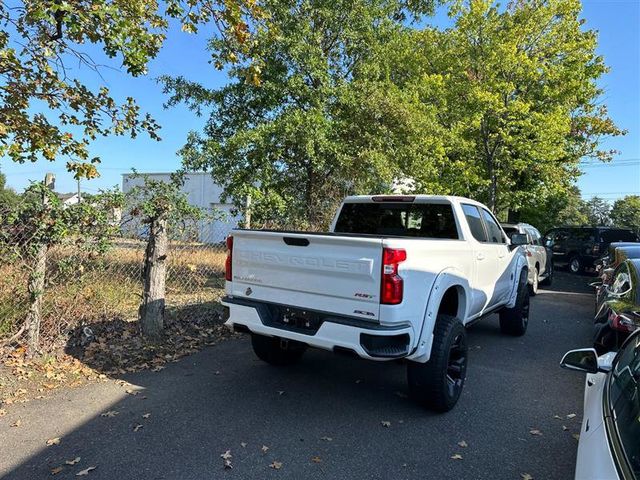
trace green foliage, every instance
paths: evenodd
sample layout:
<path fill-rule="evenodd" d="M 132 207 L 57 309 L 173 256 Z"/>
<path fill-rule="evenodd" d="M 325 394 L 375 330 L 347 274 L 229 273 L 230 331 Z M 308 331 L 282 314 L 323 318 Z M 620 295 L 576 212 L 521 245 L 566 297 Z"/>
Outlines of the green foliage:
<path fill-rule="evenodd" d="M 607 201 L 597 196 L 595 196 L 584 203 L 584 211 L 587 217 L 587 224 L 594 226 L 607 226 L 611 224 L 610 215 L 611 207 Z"/>
<path fill-rule="evenodd" d="M 458 194 L 482 200 L 498 212 L 523 209 L 566 195 L 579 172 L 578 161 L 589 156 L 609 161 L 613 152 L 598 149 L 601 138 L 625 133 L 614 125 L 601 101 L 597 81 L 608 70 L 596 52 L 596 32 L 585 29 L 580 18 L 580 0 L 523 0 L 501 7 L 488 0 L 455 1 L 450 12 L 456 26 L 443 31 L 431 27 L 411 28 L 409 16 L 429 12 L 433 5 L 427 1 L 414 11 L 406 3 L 392 0 L 326 1 L 268 0 L 262 4 L 273 28 L 256 33 L 257 44 L 228 65 L 232 83 L 215 91 L 181 78 L 163 78 L 169 106 L 184 102 L 198 114 L 211 111 L 203 133 L 191 133 L 182 152 L 187 167 L 209 170 L 239 208 L 250 193 L 254 207 L 252 221 L 257 225 L 323 226 L 344 194 L 388 191 L 394 179 L 411 179 L 409 190 L 419 193 Z M 214 50 L 225 49 L 218 41 L 210 43 Z"/>
<path fill-rule="evenodd" d="M 0 96 L 0 156 L 6 156 L 17 162 L 35 161 L 39 158 L 53 160 L 62 155 L 75 159 L 66 166 L 79 177 L 95 178 L 97 158 L 89 159 L 88 144 L 99 136 L 115 134 L 136 136 L 139 132 L 146 132 L 156 140 L 159 127 L 148 114 L 141 114 L 135 100 L 131 96 L 119 105 L 104 85 L 93 92 L 77 78 L 73 78 L 66 64 L 75 63 L 97 71 L 99 67 L 86 52 L 85 44 L 97 44 L 109 58 L 117 57 L 128 74 L 136 76 L 145 74 L 148 61 L 155 57 L 165 39 L 170 19 L 178 19 L 184 31 L 195 32 L 200 25 L 216 24 L 221 38 L 230 40 L 227 56 L 235 49 L 244 49 L 251 36 L 248 19 L 258 22 L 263 18 L 254 0 L 171 0 L 161 3 L 156 0 L 76 0 L 72 2 L 59 0 L 30 0 L 0 4 L 0 74 L 2 89 Z"/>
<path fill-rule="evenodd" d="M 252 224 L 257 225 L 284 225 L 311 228 L 325 227 L 338 201 L 347 193 L 383 191 L 399 173 L 399 165 L 428 159 L 431 152 L 430 123 L 422 120 L 420 115 L 431 108 L 418 103 L 412 94 L 401 90 L 383 72 L 389 46 L 408 31 L 405 22 L 413 15 L 432 10 L 432 2 L 407 2 L 392 0 L 311 0 L 267 0 L 261 4 L 270 21 L 271 29 L 258 31 L 255 43 L 245 55 L 240 55 L 230 65 L 231 83 L 216 91 L 182 78 L 162 78 L 166 92 L 171 93 L 168 105 L 184 102 L 198 114 L 209 108 L 211 112 L 203 135 L 192 133 L 182 152 L 188 169 L 208 169 L 239 209 L 250 194 L 252 203 Z M 213 50 L 224 49 L 220 42 L 211 42 Z"/>
<path fill-rule="evenodd" d="M 586 210 L 586 203 L 581 197 L 580 190 L 575 186 L 562 193 L 558 194 L 554 194 L 533 204 L 530 203 L 519 211 L 519 221 L 525 222 L 533 225 L 540 230 L 543 234 L 552 228 L 562 226 L 579 226 L 588 224 L 589 220 Z"/>
<path fill-rule="evenodd" d="M 33 257 L 41 246 L 50 247 L 67 243 L 91 253 L 102 253 L 108 249 L 111 239 L 118 230 L 113 222 L 112 211 L 122 206 L 122 194 L 116 191 L 108 191 L 95 196 L 91 202 L 83 202 L 65 207 L 56 194 L 41 182 L 31 184 L 22 196 L 21 201 L 8 211 L 0 213 L 0 245 L 2 245 L 3 253 L 27 258 Z"/>
<path fill-rule="evenodd" d="M 0 211 L 5 211 L 17 204 L 19 200 L 19 196 L 13 189 L 6 187 L 6 176 L 0 171 Z"/>
<path fill-rule="evenodd" d="M 188 201 L 187 195 L 182 188 L 185 182 L 184 172 L 177 172 L 172 174 L 169 182 L 154 179 L 147 175 L 138 174 L 134 171 L 135 175 L 129 178 L 139 178 L 143 180 L 141 184 L 133 187 L 125 196 L 125 203 L 128 215 L 131 220 L 136 220 L 143 224 L 152 224 L 161 220 L 166 220 L 172 230 L 177 231 L 176 235 L 182 233 L 188 228 L 194 226 L 197 221 L 205 219 L 208 215 L 201 208 L 191 205 Z"/>
<path fill-rule="evenodd" d="M 441 106 L 438 115 L 443 125 L 450 133 L 445 145 L 448 162 L 442 173 L 443 184 L 455 192 L 473 197 L 485 202 L 496 211 L 521 208 L 542 198 L 563 194 L 579 173 L 577 163 L 586 155 L 609 161 L 613 152 L 600 150 L 598 145 L 603 136 L 624 134 L 608 117 L 606 109 L 599 101 L 601 91 L 596 82 L 607 70 L 602 58 L 596 54 L 596 32 L 586 29 L 579 17 L 582 3 L 578 0 L 517 1 L 503 8 L 488 0 L 472 0 L 468 2 L 456 2 L 450 14 L 455 18 L 455 28 L 442 32 L 429 29 L 417 34 L 424 73 L 441 79 L 442 87 L 437 97 Z"/>
<path fill-rule="evenodd" d="M 611 220 L 615 226 L 620 227 L 633 229 L 638 233 L 640 233 L 640 195 L 630 195 L 615 201 L 612 208 L 611 207 L 610 216 Z"/>

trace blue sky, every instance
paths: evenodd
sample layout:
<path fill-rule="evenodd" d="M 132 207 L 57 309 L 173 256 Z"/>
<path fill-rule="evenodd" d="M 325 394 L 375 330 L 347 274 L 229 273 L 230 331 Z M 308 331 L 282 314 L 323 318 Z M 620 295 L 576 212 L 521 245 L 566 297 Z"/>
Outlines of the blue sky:
<path fill-rule="evenodd" d="M 82 190 L 90 192 L 121 184 L 121 174 L 129 172 L 133 166 L 140 171 L 173 171 L 181 164 L 176 152 L 183 144 L 189 130 L 200 130 L 205 121 L 182 107 L 165 110 L 162 105 L 165 99 L 160 88 L 153 79 L 160 74 L 181 75 L 211 87 L 222 86 L 226 81 L 226 75 L 210 66 L 205 48 L 206 33 L 195 35 L 184 34 L 175 29 L 170 35 L 161 53 L 149 66 L 149 73 L 146 77 L 134 78 L 116 70 L 104 69 L 101 74 L 115 97 L 121 99 L 131 95 L 138 100 L 142 110 L 151 113 L 163 127 L 160 133 L 163 140 L 158 143 L 141 134 L 137 139 L 122 137 L 101 138 L 91 145 L 91 154 L 100 156 L 103 160 L 100 178 L 82 182 Z M 626 136 L 603 140 L 602 147 L 608 149 L 615 149 L 621 152 L 610 165 L 586 163 L 578 183 L 586 199 L 596 194 L 610 200 L 629 194 L 640 194 L 640 28 L 640 0 L 584 0 L 583 17 L 587 20 L 586 27 L 599 31 L 598 53 L 602 55 L 612 71 L 600 81 L 604 93 L 602 100 L 608 105 L 610 114 L 617 124 L 629 132 Z M 0 168 L 7 176 L 8 184 L 20 191 L 31 181 L 42 179 L 46 171 L 56 173 L 56 190 L 63 192 L 76 190 L 76 183 L 64 168 L 65 161 L 15 164 L 0 158 Z M 78 75 L 90 85 L 97 85 L 103 81 L 90 71 L 79 71 Z M 448 20 L 441 10 L 433 22 L 439 25 L 446 24 Z M 112 61 L 101 59 L 98 54 L 96 60 L 113 65 Z"/>

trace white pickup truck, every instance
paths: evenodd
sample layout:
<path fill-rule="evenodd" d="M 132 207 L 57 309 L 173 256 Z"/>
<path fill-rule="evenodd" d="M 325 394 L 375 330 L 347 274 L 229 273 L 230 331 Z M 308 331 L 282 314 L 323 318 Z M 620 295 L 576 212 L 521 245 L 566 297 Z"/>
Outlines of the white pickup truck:
<path fill-rule="evenodd" d="M 458 197 L 418 195 L 348 196 L 338 210 L 329 233 L 319 233 L 236 229 L 227 240 L 225 315 L 228 327 L 251 333 L 253 349 L 259 358 L 273 365 L 288 365 L 298 360 L 309 346 L 376 360 L 407 359 L 409 393 L 423 405 L 438 411 L 449 411 L 458 400 L 464 383 L 467 363 L 466 325 L 492 312 L 499 312 L 501 331 L 513 335 L 523 335 L 527 329 L 529 310 L 526 255 L 516 246 L 527 242 L 526 236 L 514 234 L 510 241 L 486 206 L 472 200 Z"/>

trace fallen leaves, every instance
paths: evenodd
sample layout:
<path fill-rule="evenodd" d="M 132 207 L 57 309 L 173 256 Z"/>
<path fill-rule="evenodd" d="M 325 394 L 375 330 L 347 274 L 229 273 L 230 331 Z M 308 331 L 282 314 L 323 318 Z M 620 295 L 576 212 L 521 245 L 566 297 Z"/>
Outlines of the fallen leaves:
<path fill-rule="evenodd" d="M 534 436 L 542 436 L 542 432 L 540 430 L 536 429 L 533 429 L 529 430 L 529 433 Z"/>
<path fill-rule="evenodd" d="M 264 444 L 261 448 L 262 453 L 265 454 L 266 454 L 269 449 L 269 447 L 265 445 Z"/>
<path fill-rule="evenodd" d="M 6 411 L 5 409 L 0 409 L 0 417 L 5 416 L 7 412 Z"/>
<path fill-rule="evenodd" d="M 233 467 L 231 460 L 232 460 L 232 455 L 230 450 L 227 450 L 227 451 L 220 455 L 220 456 L 223 460 L 223 468 L 226 469 L 232 469 Z"/>
<path fill-rule="evenodd" d="M 576 433 L 572 434 L 572 437 L 577 441 L 579 441 L 580 437 L 580 435 L 578 434 L 574 434 Z"/>
<path fill-rule="evenodd" d="M 80 462 L 81 458 L 82 457 L 80 457 L 73 458 L 75 459 L 65 461 L 65 464 L 68 465 L 74 465 Z"/>
<path fill-rule="evenodd" d="M 279 462 L 274 460 L 269 466 L 269 467 L 274 469 L 277 470 L 281 469 L 283 465 L 282 462 Z"/>
<path fill-rule="evenodd" d="M 152 413 L 146 413 L 141 416 L 143 417 L 141 418 L 146 419 L 150 418 L 151 414 Z"/>
<path fill-rule="evenodd" d="M 248 443 L 242 442 L 240 444 L 242 448 L 246 448 L 247 444 Z"/>
<path fill-rule="evenodd" d="M 20 419 L 18 419 L 11 424 L 10 423 L 10 427 L 17 427 L 21 426 L 22 423 Z"/>
<path fill-rule="evenodd" d="M 139 391 L 131 389 L 128 389 L 124 392 L 130 395 L 135 396 L 139 394 Z"/>
<path fill-rule="evenodd" d="M 48 446 L 59 445 L 61 440 L 60 441 L 60 437 L 56 437 L 46 441 L 46 445 Z"/>
<path fill-rule="evenodd" d="M 317 463 L 321 463 L 322 461 L 320 457 L 318 456 L 313 456 L 311 459 L 312 462 Z"/>
<path fill-rule="evenodd" d="M 534 477 L 527 473 L 521 473 L 520 475 L 522 480 L 534 480 Z"/>
<path fill-rule="evenodd" d="M 573 413 L 566 415 L 567 420 L 568 419 L 571 419 L 577 416 L 576 415 L 575 413 L 574 413 Z"/>
<path fill-rule="evenodd" d="M 454 460 L 461 460 L 463 459 L 462 455 L 461 455 L 457 453 L 453 455 L 450 458 Z"/>
<path fill-rule="evenodd" d="M 322 438 L 321 436 L 321 440 L 325 441 L 330 442 L 333 440 L 332 437 L 323 436 Z"/>
<path fill-rule="evenodd" d="M 381 423 L 383 427 L 388 428 L 391 426 L 391 422 L 389 421 L 382 421 Z"/>
<path fill-rule="evenodd" d="M 89 473 L 97 468 L 96 466 L 91 466 L 87 468 L 77 473 L 76 472 L 76 476 L 85 476 L 89 474 Z"/>
<path fill-rule="evenodd" d="M 562 428 L 563 432 L 564 431 L 570 430 L 569 429 L 567 426 L 563 425 Z"/>
<path fill-rule="evenodd" d="M 136 432 L 143 428 L 143 425 L 141 424 L 136 424 L 133 429 L 133 432 Z"/>
<path fill-rule="evenodd" d="M 463 440 L 459 442 L 458 441 L 458 445 L 463 448 L 467 448 L 468 446 L 467 442 Z"/>
<path fill-rule="evenodd" d="M 58 467 L 52 468 L 50 471 L 51 475 L 56 475 L 64 470 L 64 467 L 60 466 Z"/>
<path fill-rule="evenodd" d="M 108 411 L 100 414 L 102 415 L 99 416 L 103 417 L 107 417 L 112 418 L 119 414 L 119 412 L 114 410 L 110 410 Z"/>

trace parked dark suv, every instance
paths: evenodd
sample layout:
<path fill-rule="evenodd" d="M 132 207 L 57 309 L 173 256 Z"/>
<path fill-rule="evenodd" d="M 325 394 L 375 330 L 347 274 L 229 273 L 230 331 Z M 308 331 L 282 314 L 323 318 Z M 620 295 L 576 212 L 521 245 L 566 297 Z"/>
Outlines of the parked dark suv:
<path fill-rule="evenodd" d="M 595 260 L 605 254 L 610 243 L 615 242 L 634 242 L 639 240 L 633 230 L 604 227 L 559 227 L 547 232 L 544 238 L 545 246 L 549 247 L 553 253 L 553 260 L 555 264 L 566 264 L 572 273 L 577 273 L 587 268 L 592 268 Z"/>

